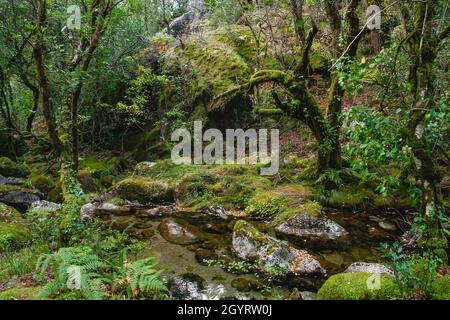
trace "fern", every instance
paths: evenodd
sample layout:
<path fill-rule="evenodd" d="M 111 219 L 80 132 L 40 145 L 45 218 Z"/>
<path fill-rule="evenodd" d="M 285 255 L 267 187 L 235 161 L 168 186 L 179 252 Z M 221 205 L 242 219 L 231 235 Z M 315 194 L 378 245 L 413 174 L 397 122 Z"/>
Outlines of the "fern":
<path fill-rule="evenodd" d="M 117 273 L 114 279 L 114 286 L 117 291 L 126 293 L 131 298 L 135 298 L 140 296 L 147 297 L 152 297 L 168 291 L 161 278 L 161 276 L 164 270 L 156 270 L 153 256 L 148 258 L 142 259 L 130 263 L 125 260 L 122 266 L 117 269 Z"/>
<path fill-rule="evenodd" d="M 69 247 L 60 249 L 55 253 L 42 255 L 38 261 L 37 268 L 42 280 L 47 275 L 50 268 L 54 271 L 54 279 L 47 283 L 39 294 L 40 299 L 68 290 L 78 290 L 81 296 L 87 299 L 98 300 L 103 298 L 102 285 L 105 281 L 102 275 L 103 271 L 108 265 L 102 261 L 94 254 L 90 248 L 82 247 Z M 75 280 L 79 282 L 75 288 L 69 288 L 68 283 L 71 283 Z M 75 267 L 77 268 L 77 275 L 74 275 L 69 271 Z"/>

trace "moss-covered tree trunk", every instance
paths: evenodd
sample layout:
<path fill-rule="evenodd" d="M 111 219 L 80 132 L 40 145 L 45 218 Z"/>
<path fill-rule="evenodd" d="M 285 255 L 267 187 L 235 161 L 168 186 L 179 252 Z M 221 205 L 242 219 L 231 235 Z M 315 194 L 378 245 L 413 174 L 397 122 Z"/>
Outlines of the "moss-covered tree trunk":
<path fill-rule="evenodd" d="M 434 88 L 435 76 L 434 65 L 437 52 L 442 36 L 433 32 L 433 20 L 437 18 L 435 11 L 438 1 L 434 0 L 428 0 L 415 3 L 413 26 L 410 29 L 407 25 L 408 39 L 408 50 L 410 61 L 408 80 L 411 88 L 412 98 L 408 121 L 405 130 L 407 144 L 411 149 L 416 169 L 416 176 L 422 190 L 421 213 L 426 227 L 421 236 L 419 243 L 422 247 L 430 249 L 447 263 L 446 251 L 447 247 L 447 241 L 439 217 L 444 211 L 440 186 L 442 179 L 442 171 L 437 162 L 437 158 L 426 139 L 424 124 L 426 114 L 433 108 L 435 92 Z"/>

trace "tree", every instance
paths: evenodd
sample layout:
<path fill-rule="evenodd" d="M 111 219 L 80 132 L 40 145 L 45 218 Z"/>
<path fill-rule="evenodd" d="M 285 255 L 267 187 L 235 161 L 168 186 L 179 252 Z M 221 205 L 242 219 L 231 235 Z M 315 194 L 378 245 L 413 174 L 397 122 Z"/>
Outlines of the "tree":
<path fill-rule="evenodd" d="M 282 90 L 273 90 L 273 99 L 278 107 L 283 110 L 286 114 L 303 122 L 310 128 L 319 146 L 318 155 L 318 175 L 329 169 L 339 170 L 342 166 L 341 149 L 339 140 L 341 124 L 340 116 L 342 109 L 342 100 L 344 91 L 339 84 L 338 73 L 333 70 L 327 104 L 325 112 L 322 111 L 315 97 L 310 93 L 308 79 L 309 54 L 318 29 L 314 21 L 311 22 L 311 27 L 306 36 L 304 19 L 302 15 L 303 11 L 303 1 L 292 0 L 290 8 L 295 24 L 295 29 L 298 40 L 297 44 L 302 48 L 297 56 L 294 69 L 290 71 L 278 70 L 261 70 L 252 75 L 248 82 L 221 94 L 214 99 L 214 103 L 226 96 L 234 94 L 239 91 L 253 88 L 263 83 L 271 82 L 277 84 Z M 359 22 L 357 11 L 360 0 L 351 0 L 345 9 L 344 17 L 341 17 L 335 1 L 327 0 L 325 6 L 333 41 L 333 55 L 345 64 L 356 56 L 359 40 Z M 339 40 L 342 36 L 344 41 L 343 45 L 339 46 Z"/>
<path fill-rule="evenodd" d="M 446 262 L 447 241 L 439 217 L 446 214 L 442 203 L 442 196 L 440 188 L 443 176 L 442 170 L 437 161 L 433 146 L 428 142 L 425 130 L 425 121 L 428 114 L 436 107 L 436 72 L 435 65 L 438 52 L 442 47 L 443 42 L 447 40 L 450 30 L 448 23 L 440 32 L 440 28 L 436 28 L 436 21 L 441 21 L 438 9 L 444 1 L 433 0 L 417 1 L 411 8 L 402 7 L 403 18 L 406 37 L 399 43 L 400 48 L 405 43 L 410 63 L 408 76 L 409 92 L 409 109 L 404 130 L 407 146 L 411 148 L 412 154 L 415 164 L 416 177 L 422 191 L 421 208 L 422 217 L 426 227 L 421 236 L 421 242 L 423 246 L 432 250 Z"/>

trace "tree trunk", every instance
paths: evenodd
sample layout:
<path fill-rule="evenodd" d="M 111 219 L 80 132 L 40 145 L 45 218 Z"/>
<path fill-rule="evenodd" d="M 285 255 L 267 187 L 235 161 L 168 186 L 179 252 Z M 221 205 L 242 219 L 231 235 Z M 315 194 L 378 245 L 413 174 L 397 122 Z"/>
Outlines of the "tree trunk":
<path fill-rule="evenodd" d="M 36 64 L 38 80 L 38 84 L 40 91 L 41 104 L 49 137 L 57 156 L 61 155 L 62 145 L 57 133 L 54 123 L 50 101 L 50 94 L 49 85 L 46 73 L 45 66 L 43 59 L 44 54 L 42 34 L 42 26 L 46 20 L 46 0 L 40 0 L 38 4 L 37 15 L 36 28 L 35 30 L 36 38 L 33 50 L 33 56 Z"/>

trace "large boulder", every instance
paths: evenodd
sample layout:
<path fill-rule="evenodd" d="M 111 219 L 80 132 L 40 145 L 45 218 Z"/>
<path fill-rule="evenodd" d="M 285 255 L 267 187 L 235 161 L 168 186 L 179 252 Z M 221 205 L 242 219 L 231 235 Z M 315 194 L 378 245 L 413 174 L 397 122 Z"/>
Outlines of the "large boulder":
<path fill-rule="evenodd" d="M 285 276 L 290 274 L 304 276 L 326 276 L 326 271 L 314 257 L 304 250 L 299 250 L 289 245 L 285 242 L 260 232 L 246 221 L 240 220 L 234 226 L 232 241 L 232 248 L 237 257 L 243 260 L 255 263 L 262 272 L 281 276 Z"/>
<path fill-rule="evenodd" d="M 26 178 L 30 173 L 30 171 L 26 165 L 22 163 L 15 162 L 10 159 L 6 157 L 1 157 L 0 160 L 0 174 L 5 176 L 8 177 L 13 177 Z"/>
<path fill-rule="evenodd" d="M 199 240 L 194 233 L 189 230 L 184 226 L 178 223 L 173 220 L 169 220 L 159 223 L 158 230 L 161 235 L 166 241 L 177 244 L 183 245 L 187 245 L 199 242 Z"/>
<path fill-rule="evenodd" d="M 335 222 L 326 218 L 316 217 L 304 214 L 300 214 L 280 224 L 276 228 L 276 233 L 280 236 L 284 237 L 297 244 L 303 246 L 305 245 L 322 248 L 326 248 L 341 247 L 346 243 L 348 232 L 341 226 Z"/>
<path fill-rule="evenodd" d="M 130 201 L 136 201 L 141 204 L 161 204 L 174 202 L 174 188 L 169 183 L 150 179 L 140 178 L 128 178 L 118 183 L 114 188 L 113 193 L 122 199 Z"/>
<path fill-rule="evenodd" d="M 317 300 L 382 300 L 399 299 L 402 297 L 399 289 L 392 278 L 385 275 L 375 275 L 371 273 L 359 273 L 342 273 L 331 276 L 318 291 L 317 296 Z"/>
<path fill-rule="evenodd" d="M 32 203 L 41 200 L 42 194 L 35 190 L 26 189 L 16 186 L 0 186 L 0 201 L 12 206 L 20 210 L 26 210 L 30 207 Z"/>

